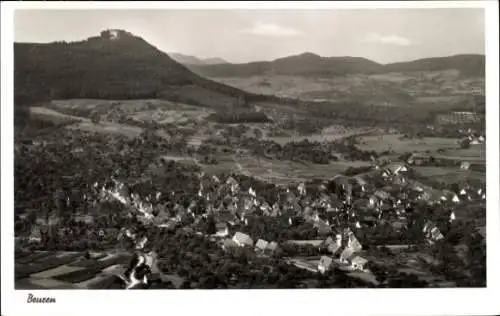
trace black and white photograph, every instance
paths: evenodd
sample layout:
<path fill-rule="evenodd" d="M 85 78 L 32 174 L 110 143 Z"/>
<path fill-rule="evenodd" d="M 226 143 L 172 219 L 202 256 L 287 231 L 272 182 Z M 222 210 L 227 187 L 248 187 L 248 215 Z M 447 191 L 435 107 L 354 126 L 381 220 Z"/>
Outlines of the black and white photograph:
<path fill-rule="evenodd" d="M 230 290 L 285 290 L 289 293 L 316 293 L 333 290 L 328 309 L 335 312 L 335 293 L 350 290 L 411 289 L 413 294 L 428 289 L 445 292 L 460 289 L 490 290 L 495 283 L 488 258 L 498 243 L 498 40 L 486 36 L 487 1 L 470 1 L 468 6 L 418 7 L 414 5 L 374 8 L 356 6 L 287 8 L 283 7 L 195 7 L 66 7 L 44 6 L 11 9 L 12 42 L 2 42 L 2 229 L 11 232 L 2 236 L 2 264 L 10 259 L 12 287 L 25 303 L 63 303 L 57 293 L 92 293 L 72 290 L 116 290 L 99 292 L 104 302 L 108 294 L 132 290 L 171 290 L 150 292 L 165 299 L 178 291 L 186 298 L 202 289 L 205 294 L 243 293 Z M 4 112 L 9 111 L 11 131 L 4 124 Z M 497 52 L 490 56 L 485 47 L 495 44 Z M 8 257 L 4 259 L 4 243 L 11 243 Z M 4 77 L 4 61 L 10 64 L 8 77 Z M 3 50 L 10 48 L 11 60 L 5 60 Z M 4 88 L 5 78 L 11 79 L 11 87 Z M 258 301 L 245 303 L 250 310 Z"/>

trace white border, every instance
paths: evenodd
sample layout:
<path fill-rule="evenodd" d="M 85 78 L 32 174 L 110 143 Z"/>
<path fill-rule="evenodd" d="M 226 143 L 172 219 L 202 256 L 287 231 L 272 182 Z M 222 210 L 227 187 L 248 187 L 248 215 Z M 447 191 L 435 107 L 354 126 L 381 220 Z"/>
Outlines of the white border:
<path fill-rule="evenodd" d="M 499 194 L 499 145 L 498 46 L 498 1 L 490 1 L 357 2 L 300 2 L 71 2 L 1 2 L 1 30 L 2 50 L 1 61 L 2 103 L 1 108 L 2 148 L 1 190 L 2 282 L 1 313 L 6 316 L 21 315 L 82 315 L 106 313 L 107 305 L 110 313 L 125 314 L 142 314 L 144 309 L 159 307 L 158 313 L 209 314 L 222 315 L 232 313 L 240 315 L 293 314 L 309 315 L 324 312 L 331 314 L 412 315 L 491 315 L 500 314 L 499 294 L 500 284 L 499 255 L 500 233 Z M 270 9 L 284 8 L 291 9 L 318 9 L 335 8 L 339 9 L 370 8 L 466 8 L 485 7 L 487 71 L 486 79 L 487 103 L 487 159 L 488 163 L 487 184 L 488 188 L 487 211 L 487 243 L 488 289 L 356 290 L 285 290 L 181 291 L 144 291 L 139 293 L 127 291 L 37 291 L 38 296 L 55 296 L 58 304 L 26 304 L 27 292 L 13 290 L 13 184 L 13 107 L 13 9 L 89 9 L 93 8 L 110 9 L 156 8 L 171 9 Z"/>

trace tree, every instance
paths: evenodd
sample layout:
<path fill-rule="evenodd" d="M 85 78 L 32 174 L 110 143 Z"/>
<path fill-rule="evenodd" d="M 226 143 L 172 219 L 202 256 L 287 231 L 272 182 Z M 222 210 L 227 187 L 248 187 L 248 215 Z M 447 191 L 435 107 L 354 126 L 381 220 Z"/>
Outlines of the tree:
<path fill-rule="evenodd" d="M 255 136 L 257 139 L 261 139 L 263 136 L 263 134 L 261 130 L 257 128 L 254 128 L 254 132 Z"/>
<path fill-rule="evenodd" d="M 215 220 L 213 216 L 211 215 L 209 215 L 207 219 L 206 229 L 206 233 L 210 235 L 214 234 L 217 232 Z"/>
<path fill-rule="evenodd" d="M 465 139 L 460 142 L 460 146 L 462 149 L 466 149 L 470 148 L 470 143 L 469 139 Z"/>
<path fill-rule="evenodd" d="M 96 113 L 91 116 L 91 120 L 93 124 L 98 124 L 100 121 L 100 116 Z"/>

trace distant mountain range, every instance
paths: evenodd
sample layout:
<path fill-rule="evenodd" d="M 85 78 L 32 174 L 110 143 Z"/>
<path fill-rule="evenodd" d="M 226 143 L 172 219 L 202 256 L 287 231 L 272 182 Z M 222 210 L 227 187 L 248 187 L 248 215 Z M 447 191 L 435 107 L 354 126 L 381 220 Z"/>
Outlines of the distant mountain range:
<path fill-rule="evenodd" d="M 324 57 L 311 53 L 307 53 L 278 59 L 268 62 L 255 62 L 243 64 L 183 65 L 141 38 L 122 30 L 107 30 L 98 35 L 76 43 L 57 42 L 45 44 L 27 43 L 14 43 L 14 92 L 16 104 L 41 102 L 50 99 L 92 98 L 97 99 L 151 99 L 158 98 L 198 105 L 213 107 L 230 107 L 243 102 L 270 97 L 247 92 L 206 78 L 225 77 L 240 77 L 270 74 L 279 74 L 297 76 L 337 76 L 360 73 L 410 72 L 432 70 L 457 69 L 465 76 L 484 76 L 485 55 L 461 55 L 439 58 L 420 59 L 416 61 L 383 65 L 364 58 L 354 57 Z"/>
<path fill-rule="evenodd" d="M 168 53 L 169 56 L 174 60 L 184 65 L 211 65 L 224 64 L 228 64 L 228 62 L 221 58 L 217 57 L 202 59 L 198 58 L 194 56 L 186 55 L 178 53 Z"/>
<path fill-rule="evenodd" d="M 281 75 L 302 76 L 339 76 L 351 74 L 371 74 L 395 72 L 438 71 L 442 70 L 455 69 L 460 71 L 461 75 L 469 77 L 483 77 L 485 74 L 485 55 L 458 55 L 446 57 L 420 59 L 414 61 L 384 64 L 377 63 L 366 58 L 354 57 L 323 57 L 313 53 L 307 52 L 302 54 L 278 59 L 271 61 L 253 62 L 240 64 L 196 65 L 192 64 L 187 66 L 191 70 L 206 77 L 244 77 L 271 74 Z"/>
<path fill-rule="evenodd" d="M 209 106 L 218 106 L 231 105 L 247 93 L 235 88 L 224 85 L 199 76 L 141 38 L 122 30 L 107 30 L 96 36 L 77 42 L 57 42 L 45 44 L 14 43 L 14 86 L 16 103 L 31 103 L 46 99 L 92 98 L 109 99 L 162 98 L 176 101 Z"/>

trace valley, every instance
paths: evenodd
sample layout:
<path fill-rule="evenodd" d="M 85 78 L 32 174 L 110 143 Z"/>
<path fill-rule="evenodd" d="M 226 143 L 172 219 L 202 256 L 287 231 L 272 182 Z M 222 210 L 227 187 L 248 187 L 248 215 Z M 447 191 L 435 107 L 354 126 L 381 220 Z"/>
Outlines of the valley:
<path fill-rule="evenodd" d="M 485 287 L 486 144 L 483 56 L 453 56 L 428 62 L 381 65 L 362 58 L 326 58 L 308 54 L 277 60 L 272 72 L 266 62 L 248 65 L 182 65 L 141 38 L 124 31 L 104 31 L 98 36 L 74 43 L 15 44 L 15 198 L 16 280 L 19 288 L 124 288 L 122 271 L 135 251 L 152 257 L 150 288 L 248 289 L 252 288 L 449 287 Z M 457 113 L 471 112 L 480 119 L 443 121 L 439 117 Z M 394 252 L 388 248 L 398 245 L 406 249 Z M 44 260 L 29 254 L 38 251 Z M 335 67 L 323 68 L 333 62 Z"/>

